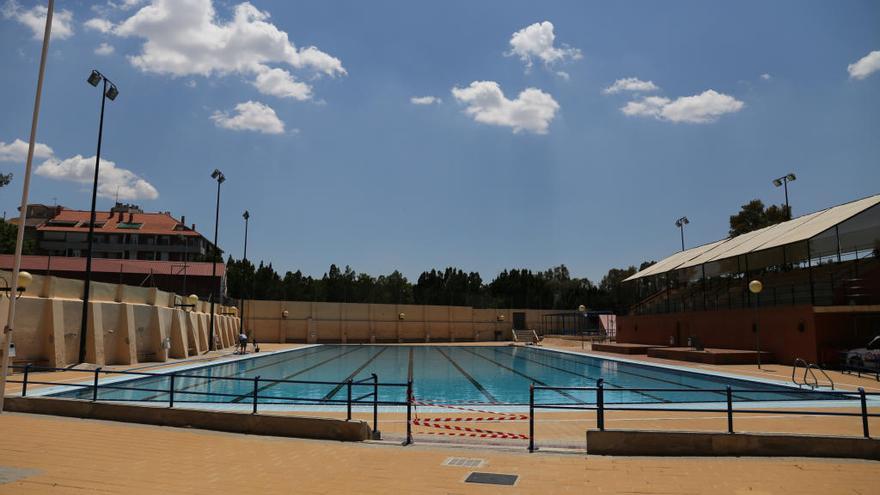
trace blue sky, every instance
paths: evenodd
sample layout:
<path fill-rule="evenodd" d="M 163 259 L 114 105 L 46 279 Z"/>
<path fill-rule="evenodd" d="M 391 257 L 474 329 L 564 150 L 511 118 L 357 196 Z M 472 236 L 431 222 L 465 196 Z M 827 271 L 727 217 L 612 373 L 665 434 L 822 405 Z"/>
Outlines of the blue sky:
<path fill-rule="evenodd" d="M 319 276 L 334 262 L 376 275 L 399 269 L 414 280 L 423 269 L 453 265 L 491 277 L 505 267 L 540 269 L 563 263 L 576 275 L 598 280 L 610 268 L 664 257 L 679 248 L 675 218 L 688 215 L 687 245 L 717 240 L 727 233 L 727 217 L 752 198 L 781 203 L 784 195 L 770 180 L 789 172 L 798 174 L 789 191 L 795 215 L 880 192 L 880 3 L 865 1 L 685 2 L 292 2 L 179 0 L 173 2 L 120 0 L 107 4 L 59 0 L 37 141 L 48 146 L 36 161 L 30 201 L 87 209 L 89 201 L 88 168 L 94 157 L 100 93 L 84 81 L 94 67 L 119 85 L 120 97 L 106 108 L 103 158 L 113 162 L 98 207 L 109 208 L 118 186 L 122 197 L 149 210 L 168 210 L 211 235 L 215 186 L 208 175 L 216 167 L 227 175 L 222 194 L 220 245 L 233 256 L 241 256 L 244 209 L 251 211 L 248 257 Z M 34 2 L 0 0 L 0 143 L 0 171 L 16 173 L 16 182 L 0 190 L 0 208 L 12 217 L 19 200 L 23 168 L 14 141 L 28 136 L 40 45 L 33 31 L 41 15 Z M 429 96 L 441 101 L 416 105 L 410 98 Z"/>

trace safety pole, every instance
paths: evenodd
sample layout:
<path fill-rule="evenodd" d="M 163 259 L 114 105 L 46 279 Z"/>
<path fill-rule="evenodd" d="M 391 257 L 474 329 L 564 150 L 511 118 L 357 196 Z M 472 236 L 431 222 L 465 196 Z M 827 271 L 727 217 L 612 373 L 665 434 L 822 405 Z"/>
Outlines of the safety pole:
<path fill-rule="evenodd" d="M 731 386 L 728 385 L 726 388 L 727 412 L 728 434 L 734 434 L 733 421 L 732 396 L 732 391 Z"/>
<path fill-rule="evenodd" d="M 171 373 L 170 375 L 169 396 L 169 408 L 173 408 L 174 406 L 174 400 L 175 378 L 175 373 Z"/>
<path fill-rule="evenodd" d="M 347 421 L 350 421 L 352 418 L 352 379 L 347 380 Z"/>
<path fill-rule="evenodd" d="M 605 431 L 604 404 L 604 379 L 597 379 L 597 426 L 600 431 Z"/>
<path fill-rule="evenodd" d="M 863 428 L 863 433 L 865 438 L 870 438 L 869 430 L 868 415 L 867 409 L 866 394 L 864 388 L 860 387 L 858 389 L 860 395 L 861 409 L 861 413 Z"/>
<path fill-rule="evenodd" d="M 258 402 L 258 383 L 260 379 L 260 376 L 256 376 L 254 379 L 253 394 L 253 407 L 252 414 L 257 414 Z"/>
<path fill-rule="evenodd" d="M 528 451 L 533 453 L 535 449 L 534 438 L 534 383 L 531 382 L 529 392 L 529 444 Z"/>
<path fill-rule="evenodd" d="M 406 414 L 407 418 L 406 437 L 404 445 L 409 445 L 413 443 L 412 432 L 411 428 L 412 424 L 412 406 L 413 402 L 412 387 L 412 380 L 407 381 L 407 393 L 406 391 L 407 399 Z"/>
<path fill-rule="evenodd" d="M 102 368 L 98 367 L 99 368 L 96 368 L 94 373 L 93 390 L 93 395 L 92 402 L 97 401 L 98 397 L 98 390 L 99 374 Z"/>

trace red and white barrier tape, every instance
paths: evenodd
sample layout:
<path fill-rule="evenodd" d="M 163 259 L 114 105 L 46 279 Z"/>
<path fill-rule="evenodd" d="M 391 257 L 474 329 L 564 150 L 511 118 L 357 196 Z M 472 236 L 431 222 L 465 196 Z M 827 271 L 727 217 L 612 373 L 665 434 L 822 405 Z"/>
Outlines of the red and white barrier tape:
<path fill-rule="evenodd" d="M 445 408 L 449 409 L 488 414 L 508 416 L 518 416 L 513 413 L 508 414 L 499 412 L 476 409 L 437 403 L 426 402 L 415 400 L 413 400 L 413 404 L 418 406 L 433 407 Z M 528 417 L 520 415 L 524 419 L 528 419 Z"/>
<path fill-rule="evenodd" d="M 429 423 L 424 420 L 413 419 L 411 424 L 440 429 L 453 430 L 457 432 L 464 432 L 480 434 L 499 435 L 506 435 L 510 438 L 524 439 L 528 439 L 527 435 L 489 430 L 452 425 Z"/>
<path fill-rule="evenodd" d="M 483 422 L 506 421 L 513 421 L 528 420 L 528 415 L 511 415 L 509 416 L 500 416 L 478 417 L 447 417 L 423 418 L 422 421 L 431 422 Z"/>
<path fill-rule="evenodd" d="M 526 436 L 517 434 L 505 433 L 490 434 L 449 432 L 441 431 L 439 432 L 430 431 L 426 432 L 420 432 L 420 434 L 455 436 L 471 437 L 478 438 L 490 438 L 513 439 L 529 439 Z"/>

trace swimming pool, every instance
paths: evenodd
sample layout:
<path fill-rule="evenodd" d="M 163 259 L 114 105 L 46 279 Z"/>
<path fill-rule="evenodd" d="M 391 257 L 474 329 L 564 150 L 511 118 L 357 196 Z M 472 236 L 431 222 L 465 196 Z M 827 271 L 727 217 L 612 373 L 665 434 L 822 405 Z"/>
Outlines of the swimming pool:
<path fill-rule="evenodd" d="M 622 388 L 716 390 L 730 386 L 737 401 L 783 401 L 834 398 L 779 385 L 670 368 L 527 347 L 499 346 L 330 345 L 319 345 L 187 369 L 174 379 L 175 402 L 252 403 L 253 382 L 211 379 L 215 377 L 253 378 L 332 382 L 357 381 L 376 373 L 381 383 L 405 383 L 411 376 L 415 399 L 447 404 L 462 403 L 512 405 L 529 404 L 529 384 L 563 387 L 593 387 L 599 378 L 605 379 L 605 403 L 640 403 L 716 402 L 725 400 L 724 392 L 632 391 Z M 322 401 L 328 404 L 345 399 L 347 392 L 343 384 L 301 384 L 265 382 L 258 384 L 259 403 L 297 404 L 293 397 Z M 116 382 L 112 386 L 143 390 L 100 389 L 100 400 L 168 402 L 169 376 L 152 376 Z M 545 404 L 595 403 L 595 391 L 536 390 L 535 402 Z M 401 387 L 381 387 L 379 401 L 405 402 L 405 389 Z M 55 394 L 59 397 L 91 399 L 93 392 L 89 387 Z M 370 391 L 358 389 L 356 396 Z"/>

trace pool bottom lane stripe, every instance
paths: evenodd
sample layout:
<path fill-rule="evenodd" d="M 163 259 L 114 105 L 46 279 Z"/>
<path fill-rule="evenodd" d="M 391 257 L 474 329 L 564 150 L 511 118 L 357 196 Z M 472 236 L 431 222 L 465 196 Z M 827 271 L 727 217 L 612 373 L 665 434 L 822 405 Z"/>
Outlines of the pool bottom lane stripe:
<path fill-rule="evenodd" d="M 357 347 L 353 349 L 327 359 L 299 371 L 285 376 L 280 379 L 284 380 L 288 380 L 331 362 L 352 353 L 367 348 L 365 347 Z M 237 403 L 252 397 L 252 392 L 248 392 L 235 398 L 229 402 Z M 258 393 L 266 390 L 279 384 L 279 382 L 272 382 L 257 389 Z"/>
<path fill-rule="evenodd" d="M 506 354 L 515 360 L 520 359 L 527 361 L 575 376 L 586 379 L 587 377 L 579 373 L 567 369 L 561 368 L 522 356 L 518 356 L 511 352 Z M 651 395 L 649 393 L 637 391 L 638 392 L 632 392 L 637 394 L 659 402 L 670 402 L 670 401 L 661 397 Z M 614 384 L 606 379 L 604 383 L 608 385 L 610 389 L 606 389 L 606 392 L 615 389 L 621 389 L 625 388 Z M 500 350 L 508 350 L 505 348 L 496 348 L 496 353 Z"/>
<path fill-rule="evenodd" d="M 434 349 L 441 354 L 445 358 L 480 392 L 491 402 L 489 403 L 497 404 L 499 401 L 487 390 L 471 375 L 465 370 L 450 356 L 439 347 Z"/>
<path fill-rule="evenodd" d="M 354 371 L 339 384 L 330 392 L 324 396 L 322 400 L 327 400 L 331 399 L 344 387 L 346 382 L 355 378 L 359 373 L 389 348 L 386 346 L 376 353 Z"/>
<path fill-rule="evenodd" d="M 547 383 L 513 369 L 497 361 L 482 355 L 467 348 L 462 348 L 462 350 L 480 358 L 490 362 L 515 374 L 543 386 L 549 386 Z M 554 390 L 553 391 L 577 403 L 584 404 L 585 402 L 564 391 Z"/>

